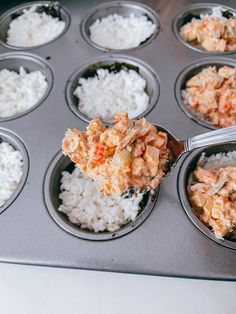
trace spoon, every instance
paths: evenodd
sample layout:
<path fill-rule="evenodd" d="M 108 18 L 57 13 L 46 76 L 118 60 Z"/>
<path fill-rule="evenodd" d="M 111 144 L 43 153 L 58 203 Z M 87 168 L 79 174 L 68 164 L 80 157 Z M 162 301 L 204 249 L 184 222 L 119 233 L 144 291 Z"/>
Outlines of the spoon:
<path fill-rule="evenodd" d="M 172 158 L 169 163 L 165 172 L 165 177 L 161 179 L 163 179 L 169 175 L 172 171 L 180 158 L 184 154 L 190 152 L 198 148 L 205 147 L 217 144 L 222 144 L 236 141 L 236 126 L 229 127 L 216 130 L 212 131 L 183 140 L 179 140 L 175 137 L 167 130 L 159 125 L 155 125 L 158 131 L 162 131 L 166 133 L 168 137 L 167 146 L 170 150 Z"/>

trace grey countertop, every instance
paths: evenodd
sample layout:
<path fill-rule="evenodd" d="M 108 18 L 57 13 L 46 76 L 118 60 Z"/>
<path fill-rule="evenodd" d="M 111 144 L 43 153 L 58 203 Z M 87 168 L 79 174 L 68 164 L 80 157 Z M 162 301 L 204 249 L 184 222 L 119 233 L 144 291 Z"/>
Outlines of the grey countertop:
<path fill-rule="evenodd" d="M 230 282 L 186 279 L 170 278 L 154 276 L 133 275 L 102 272 L 27 266 L 7 264 L 0 264 L 0 313 L 9 314 L 62 314 L 66 313 L 75 314 L 81 313 L 86 314 L 145 314 L 143 313 L 152 314 L 160 313 L 171 314 L 175 313 L 188 314 L 235 314 L 236 310 L 236 282 Z"/>

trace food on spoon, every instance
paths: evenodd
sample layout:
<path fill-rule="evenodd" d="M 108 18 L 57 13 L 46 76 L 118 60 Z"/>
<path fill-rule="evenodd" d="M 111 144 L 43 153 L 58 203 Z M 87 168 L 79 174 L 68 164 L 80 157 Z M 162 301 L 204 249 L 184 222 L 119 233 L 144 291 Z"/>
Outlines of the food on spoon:
<path fill-rule="evenodd" d="M 200 72 L 189 79 L 186 83 L 185 89 L 181 91 L 181 95 L 186 106 L 197 116 L 208 123 L 218 127 L 226 127 L 236 125 L 236 67 L 223 66 L 218 69 L 214 66 L 211 66 L 204 69 Z"/>
<path fill-rule="evenodd" d="M 185 19 L 185 24 L 181 27 L 180 31 L 180 35 L 184 38 L 184 40 L 194 45 L 199 45 L 207 51 L 216 52 L 232 51 L 236 49 L 236 23 L 235 14 L 229 11 L 224 10 L 220 7 L 216 7 L 212 9 L 212 13 L 208 14 L 192 15 L 190 14 L 191 18 Z"/>
<path fill-rule="evenodd" d="M 207 157 L 203 154 L 200 159 L 195 170 L 189 180 L 188 191 L 188 196 L 191 204 L 200 220 L 208 227 L 212 229 L 216 238 L 221 239 L 225 237 L 231 239 L 236 239 L 236 161 L 236 151 L 225 153 L 220 153 Z"/>
<path fill-rule="evenodd" d="M 101 187 L 101 191 L 106 195 L 116 194 L 120 195 L 130 188 L 134 188 L 138 190 L 151 189 L 155 189 L 159 184 L 163 176 L 170 157 L 170 153 L 167 147 L 167 134 L 163 132 L 158 131 L 156 127 L 143 118 L 139 120 L 130 120 L 127 113 L 120 113 L 116 116 L 114 126 L 108 128 L 99 120 L 92 120 L 85 131 L 81 131 L 77 129 L 68 129 L 63 140 L 62 147 L 64 154 L 70 157 L 70 159 L 78 165 L 81 171 L 85 173 L 94 180 L 98 182 Z"/>

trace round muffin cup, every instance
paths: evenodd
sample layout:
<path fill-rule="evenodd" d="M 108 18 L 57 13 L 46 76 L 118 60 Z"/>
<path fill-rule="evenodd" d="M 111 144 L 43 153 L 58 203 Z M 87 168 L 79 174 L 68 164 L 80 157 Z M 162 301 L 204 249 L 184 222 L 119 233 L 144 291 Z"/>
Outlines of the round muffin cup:
<path fill-rule="evenodd" d="M 193 63 L 182 70 L 177 78 L 175 85 L 175 94 L 177 102 L 180 107 L 187 116 L 194 121 L 203 126 L 210 129 L 218 129 L 219 127 L 213 125 L 202 119 L 194 113 L 194 110 L 191 110 L 190 106 L 184 104 L 181 94 L 181 91 L 186 88 L 186 84 L 189 79 L 200 72 L 204 69 L 211 66 L 216 66 L 217 70 L 218 69 L 223 66 L 227 66 L 234 67 L 236 66 L 236 61 L 232 59 L 216 58 L 213 58 L 209 59 L 203 59 Z"/>
<path fill-rule="evenodd" d="M 202 153 L 206 153 L 206 157 L 222 152 L 226 152 L 236 150 L 236 143 L 228 143 L 230 144 L 218 145 L 212 146 L 207 148 L 203 148 L 195 150 L 186 157 L 182 164 L 179 172 L 177 185 L 178 187 L 178 193 L 181 204 L 187 215 L 193 224 L 207 237 L 217 243 L 223 246 L 231 249 L 236 250 L 236 241 L 227 240 L 227 239 L 222 240 L 215 237 L 213 233 L 208 227 L 204 225 L 196 215 L 188 199 L 187 188 L 190 175 L 191 175 L 196 168 L 197 163 Z"/>
<path fill-rule="evenodd" d="M 46 175 L 44 181 L 44 198 L 46 206 L 51 216 L 56 223 L 63 229 L 69 233 L 77 237 L 88 240 L 100 241 L 116 239 L 129 233 L 135 229 L 144 222 L 144 221 L 149 215 L 153 209 L 155 204 L 158 197 L 159 190 L 156 190 L 155 194 L 151 196 L 147 194 L 145 195 L 143 200 L 144 206 L 140 211 L 135 220 L 130 222 L 122 227 L 118 230 L 113 232 L 106 231 L 97 233 L 86 229 L 81 228 L 77 225 L 70 222 L 66 214 L 62 213 L 58 209 L 61 203 L 59 198 L 61 181 L 63 171 L 67 171 L 72 172 L 75 166 L 68 157 L 65 157 L 60 151 L 54 158 L 51 162 L 47 170 Z"/>
<path fill-rule="evenodd" d="M 28 176 L 29 168 L 29 156 L 26 148 L 21 139 L 16 136 L 15 134 L 8 130 L 3 128 L 0 128 L 0 143 L 3 142 L 7 142 L 22 154 L 23 164 L 23 173 L 21 179 L 21 180 L 18 186 L 11 196 L 0 209 L 0 214 L 6 210 L 14 201 L 20 193 L 22 190 L 24 186 Z"/>
<path fill-rule="evenodd" d="M 157 35 L 160 29 L 160 24 L 159 19 L 155 11 L 145 5 L 138 3 L 126 1 L 120 2 L 108 2 L 98 6 L 91 10 L 87 16 L 83 20 L 81 24 L 81 33 L 84 38 L 89 44 L 97 49 L 104 51 L 119 52 L 125 52 L 129 51 L 136 50 L 149 44 Z M 116 14 L 114 13 L 127 17 L 132 13 L 138 16 L 144 15 L 152 22 L 157 25 L 157 27 L 153 34 L 138 46 L 133 48 L 123 49 L 109 49 L 101 46 L 97 44 L 90 39 L 90 32 L 89 28 L 96 20 L 109 16 L 107 15 Z"/>
<path fill-rule="evenodd" d="M 45 101 L 50 92 L 52 88 L 54 79 L 52 70 L 49 64 L 42 58 L 36 55 L 27 53 L 15 52 L 17 53 L 11 52 L 13 53 L 0 54 L 0 70 L 7 69 L 11 71 L 19 72 L 19 68 L 22 66 L 28 72 L 38 71 L 37 70 L 41 71 L 43 75 L 45 75 L 48 85 L 47 89 L 45 93 L 41 99 L 33 106 L 27 110 L 26 110 L 21 113 L 14 115 L 6 117 L 0 117 L 0 122 L 6 121 L 18 118 L 30 112 L 36 108 Z"/>
<path fill-rule="evenodd" d="M 70 17 L 69 13 L 65 7 L 61 7 L 60 9 L 61 15 L 61 20 L 65 22 L 65 27 L 63 31 L 56 37 L 48 42 L 39 45 L 27 47 L 21 47 L 7 44 L 7 32 L 9 28 L 9 25 L 15 17 L 21 15 L 23 12 L 23 10 L 27 9 L 27 10 L 34 5 L 41 6 L 53 3 L 50 1 L 33 1 L 35 2 L 30 2 L 22 4 L 11 9 L 1 16 L 0 21 L 0 44 L 5 47 L 12 49 L 19 50 L 27 50 L 36 48 L 44 46 L 55 41 L 63 35 L 68 29 L 70 25 Z"/>
<path fill-rule="evenodd" d="M 148 108 L 141 114 L 134 118 L 140 118 L 146 116 L 153 108 L 157 102 L 159 97 L 160 92 L 160 88 L 159 79 L 157 75 L 151 67 L 147 64 L 140 60 L 135 58 L 122 55 L 109 55 L 111 56 L 102 57 L 94 59 L 88 64 L 82 66 L 74 72 L 67 82 L 66 91 L 66 99 L 69 107 L 75 115 L 81 119 L 86 122 L 90 122 L 92 119 L 87 116 L 80 111 L 78 107 L 79 103 L 79 99 L 74 94 L 75 89 L 79 84 L 78 82 L 80 78 L 86 78 L 95 76 L 98 69 L 107 69 L 119 66 L 123 66 L 129 69 L 135 70 L 142 78 L 146 80 L 147 85 L 145 90 L 149 97 L 150 98 Z M 109 126 L 112 123 L 105 121 L 102 121 Z"/>
<path fill-rule="evenodd" d="M 236 50 L 229 51 L 223 52 L 214 52 L 208 51 L 204 49 L 199 45 L 194 45 L 184 40 L 184 39 L 180 34 L 180 30 L 183 25 L 186 25 L 182 23 L 184 23 L 184 19 L 190 14 L 198 15 L 201 14 L 206 14 L 211 13 L 213 8 L 216 7 L 222 7 L 223 10 L 228 10 L 236 14 L 236 10 L 230 7 L 228 7 L 224 5 L 213 3 L 197 3 L 199 4 L 194 4 L 186 7 L 175 17 L 172 23 L 172 29 L 176 37 L 182 44 L 191 49 L 198 52 L 212 55 L 229 54 L 235 53 Z"/>

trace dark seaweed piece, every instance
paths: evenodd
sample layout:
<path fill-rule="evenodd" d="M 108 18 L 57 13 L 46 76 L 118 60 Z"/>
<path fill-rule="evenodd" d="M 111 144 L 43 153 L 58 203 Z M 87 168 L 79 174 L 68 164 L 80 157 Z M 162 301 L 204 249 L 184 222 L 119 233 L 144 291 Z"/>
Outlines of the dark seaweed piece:
<path fill-rule="evenodd" d="M 135 193 L 137 190 L 136 188 L 130 188 L 128 189 L 121 194 L 121 197 L 125 199 L 131 198 Z"/>
<path fill-rule="evenodd" d="M 225 10 L 227 11 L 222 11 L 222 16 L 228 19 L 233 18 L 233 13 L 229 10 Z"/>
<path fill-rule="evenodd" d="M 145 193 L 147 194 L 144 194 L 142 199 L 139 204 L 141 210 L 143 210 L 144 209 L 148 202 L 149 196 L 150 196 L 149 193 Z"/>
<path fill-rule="evenodd" d="M 23 14 L 23 12 L 19 13 L 13 13 L 11 16 L 12 21 L 13 20 L 17 18 Z"/>
<path fill-rule="evenodd" d="M 190 13 L 186 15 L 182 20 L 181 26 L 182 26 L 192 21 L 193 18 L 197 19 L 201 19 L 200 16 L 201 15 L 197 15 Z"/>
<path fill-rule="evenodd" d="M 86 79 L 88 78 L 97 76 L 97 70 L 100 69 L 108 70 L 110 74 L 111 73 L 117 73 L 121 71 L 122 70 L 126 70 L 126 71 L 130 69 L 136 71 L 138 74 L 139 72 L 139 68 L 136 66 L 129 64 L 114 62 L 113 64 L 109 65 L 105 65 L 99 66 L 99 64 L 95 64 L 90 67 L 85 73 L 83 73 L 82 77 Z"/>
<path fill-rule="evenodd" d="M 39 13 L 43 13 L 43 12 L 47 14 L 48 15 L 52 16 L 54 18 L 58 18 L 59 20 L 63 19 L 61 17 L 61 11 L 60 13 L 61 8 L 60 4 L 57 2 L 53 2 L 51 3 L 46 6 L 47 5 L 37 7 L 36 12 Z"/>

